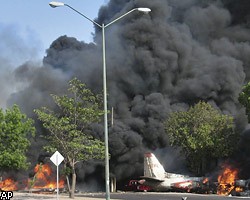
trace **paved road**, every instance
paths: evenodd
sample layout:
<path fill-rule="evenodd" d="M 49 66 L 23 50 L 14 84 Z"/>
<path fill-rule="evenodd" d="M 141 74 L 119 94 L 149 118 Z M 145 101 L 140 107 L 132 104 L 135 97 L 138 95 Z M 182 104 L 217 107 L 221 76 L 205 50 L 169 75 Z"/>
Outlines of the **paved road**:
<path fill-rule="evenodd" d="M 248 199 L 250 200 L 250 197 L 231 197 L 227 196 L 209 195 L 192 194 L 188 193 L 149 193 L 151 192 L 145 193 L 121 192 L 119 193 L 111 193 L 111 200 L 180 200 L 185 199 L 182 197 L 187 197 L 187 199 L 185 200 L 233 200 Z M 35 194 L 25 193 L 15 193 L 14 191 L 14 197 L 10 199 L 13 200 L 56 200 L 56 195 Z M 82 194 L 76 194 L 75 200 L 105 200 L 105 193 L 84 193 Z M 66 194 L 60 194 L 59 199 L 62 200 L 70 200 Z"/>
<path fill-rule="evenodd" d="M 246 199 L 250 199 L 250 197 L 245 197 L 225 196 L 220 196 L 211 194 L 211 195 L 192 194 L 188 193 L 155 193 L 151 192 L 143 193 L 123 192 L 125 193 L 112 193 L 111 195 L 111 199 L 130 200 L 182 200 L 183 197 L 187 197 L 187 200 L 233 200 Z M 85 194 L 82 196 L 89 197 L 105 199 L 105 194 L 93 194 L 89 195 Z M 78 195 L 81 196 L 83 195 Z"/>

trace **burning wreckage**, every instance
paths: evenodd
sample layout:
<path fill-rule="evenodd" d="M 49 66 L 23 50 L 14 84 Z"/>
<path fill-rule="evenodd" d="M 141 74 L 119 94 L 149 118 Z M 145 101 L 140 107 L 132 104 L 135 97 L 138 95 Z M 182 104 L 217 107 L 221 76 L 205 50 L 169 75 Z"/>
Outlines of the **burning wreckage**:
<path fill-rule="evenodd" d="M 56 177 L 53 172 L 52 168 L 49 163 L 42 164 L 41 162 L 41 164 L 37 164 L 34 168 L 34 175 L 33 177 L 22 180 L 15 180 L 11 178 L 7 178 L 3 180 L 0 181 L 0 187 L 1 191 L 23 191 L 41 193 L 54 193 L 57 187 Z M 65 179 L 64 177 L 60 177 L 59 186 L 59 191 L 64 191 L 65 187 Z"/>
<path fill-rule="evenodd" d="M 244 180 L 238 179 L 238 170 L 233 168 L 229 166 L 225 166 L 222 173 L 218 176 L 217 189 L 217 194 L 222 195 L 244 196 L 250 196 L 250 179 Z"/>
<path fill-rule="evenodd" d="M 250 5 L 249 1 L 242 2 L 229 0 L 211 1 L 170 1 L 165 0 L 151 1 L 132 0 L 120 1 L 111 0 L 108 4 L 100 10 L 98 18 L 99 23 L 107 21 L 114 16 L 135 5 L 151 7 L 153 11 L 150 15 L 143 18 L 125 21 L 107 35 L 107 44 L 110 50 L 107 59 L 109 63 L 108 77 L 111 77 L 109 81 L 109 106 L 116 108 L 116 122 L 109 136 L 114 166 L 118 168 L 116 176 L 122 177 L 139 159 L 139 153 L 143 148 L 154 149 L 165 147 L 167 143 L 165 131 L 162 127 L 162 122 L 170 111 L 182 110 L 200 100 L 209 101 L 217 107 L 235 117 L 236 126 L 241 130 L 247 125 L 244 109 L 239 105 L 238 97 L 244 83 L 250 81 L 249 60 L 249 12 Z M 49 94 L 61 93 L 66 77 L 73 76 L 81 77 L 84 82 L 96 90 L 100 89 L 101 81 L 99 75 L 100 63 L 98 59 L 100 53 L 101 37 L 100 30 L 95 33 L 95 43 L 85 43 L 71 37 L 63 36 L 54 41 L 48 49 L 41 67 L 32 62 L 27 62 L 17 68 L 14 74 L 16 78 L 6 79 L 4 91 L 17 80 L 27 86 L 11 95 L 9 102 L 18 104 L 29 116 L 33 116 L 33 110 L 38 107 L 45 106 L 51 107 L 47 99 Z M 249 195 L 249 180 L 242 180 L 229 168 L 229 174 L 226 169 L 218 176 L 218 180 L 212 181 L 208 179 L 187 177 L 170 173 L 166 173 L 158 179 L 144 175 L 139 182 L 142 184 L 163 185 L 165 178 L 180 180 L 169 184 L 169 190 L 175 190 L 191 192 L 216 193 L 223 195 Z M 19 190 L 40 187 L 50 188 L 51 186 L 40 184 L 40 179 L 36 177 L 19 182 L 5 178 L 0 184 L 1 190 Z M 246 163 L 245 171 L 249 172 L 249 140 L 250 136 L 249 131 L 242 140 L 243 142 L 242 148 L 248 152 L 241 154 L 240 160 Z M 116 159 L 114 155 L 123 156 L 123 159 Z M 158 130 L 152 138 L 152 130 L 153 130 Z M 6 98 L 5 92 L 2 92 L 2 99 Z M 34 148 L 32 152 L 36 153 L 38 149 Z M 100 128 L 96 128 L 97 136 Z M 5 58 L 1 63 L 6 63 Z M 34 145 L 40 144 L 39 140 Z"/>
<path fill-rule="evenodd" d="M 250 196 L 250 179 L 246 180 L 242 180 L 238 179 L 238 170 L 233 168 L 229 166 L 224 166 L 221 174 L 218 176 L 217 181 L 213 181 L 210 177 L 194 177 L 186 176 L 181 174 L 177 174 L 166 172 L 154 154 L 150 153 L 146 153 L 144 157 L 144 175 L 137 182 L 138 185 L 147 186 L 147 191 L 166 191 L 185 192 L 189 192 L 209 194 L 227 195 L 240 196 Z M 139 192 L 140 190 L 135 189 Z"/>
<path fill-rule="evenodd" d="M 177 174 L 166 172 L 163 167 L 153 153 L 146 153 L 144 157 L 144 175 L 138 180 L 131 180 L 127 186 L 125 187 L 127 191 L 167 191 L 210 194 L 241 196 L 250 196 L 250 179 L 246 180 L 238 179 L 238 170 L 228 166 L 224 166 L 221 173 L 217 176 L 217 182 L 207 177 L 192 177 L 180 174 Z M 34 176 L 28 179 L 15 181 L 14 179 L 8 178 L 0 181 L 0 187 L 1 191 L 23 191 L 39 193 L 54 193 L 56 189 L 56 178 L 53 174 L 53 170 L 49 163 L 43 163 L 35 165 L 34 169 Z M 66 191 L 65 178 L 60 176 L 59 187 L 60 192 Z"/>

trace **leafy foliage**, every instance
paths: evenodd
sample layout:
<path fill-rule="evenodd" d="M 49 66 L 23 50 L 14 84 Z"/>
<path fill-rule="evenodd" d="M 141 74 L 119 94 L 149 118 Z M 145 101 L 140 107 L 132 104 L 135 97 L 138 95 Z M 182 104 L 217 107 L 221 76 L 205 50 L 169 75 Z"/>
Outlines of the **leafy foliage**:
<path fill-rule="evenodd" d="M 248 122 L 250 122 L 250 82 L 248 83 L 244 86 L 243 87 L 242 91 L 239 96 L 239 101 L 244 107 L 245 105 L 246 111 L 246 113 L 248 117 Z"/>
<path fill-rule="evenodd" d="M 104 146 L 103 142 L 98 139 L 94 138 L 89 132 L 89 127 L 92 123 L 100 121 L 100 117 L 103 115 L 103 111 L 100 108 L 101 101 L 100 100 L 100 96 L 96 95 L 96 96 L 83 84 L 76 78 L 69 82 L 70 87 L 69 91 L 73 93 L 73 96 L 71 97 L 65 95 L 63 96 L 52 95 L 53 98 L 56 104 L 59 108 L 61 112 L 56 113 L 48 108 L 44 107 L 40 109 L 35 110 L 39 118 L 43 122 L 43 126 L 50 131 L 51 134 L 47 136 L 49 143 L 46 147 L 48 151 L 52 152 L 56 150 L 60 151 L 65 157 L 67 162 L 70 162 L 72 166 L 79 161 L 86 161 L 93 158 L 102 158 L 103 156 L 102 152 Z"/>
<path fill-rule="evenodd" d="M 87 161 L 91 159 L 101 159 L 105 157 L 104 148 L 104 143 L 99 139 L 94 137 L 91 133 L 91 125 L 100 121 L 103 111 L 100 107 L 102 105 L 101 96 L 93 94 L 86 86 L 86 85 L 82 83 L 77 79 L 75 78 L 69 82 L 69 92 L 73 95 L 64 95 L 62 96 L 52 95 L 54 101 L 60 110 L 55 112 L 45 107 L 35 110 L 38 117 L 43 123 L 43 126 L 51 132 L 46 137 L 48 140 L 48 145 L 44 148 L 50 152 L 54 152 L 57 150 L 65 157 L 65 164 L 71 168 L 71 172 L 75 175 L 75 164 L 80 161 Z"/>
<path fill-rule="evenodd" d="M 204 164 L 205 159 L 216 159 L 228 156 L 231 154 L 234 149 L 235 145 L 235 139 L 237 138 L 237 134 L 235 133 L 234 128 L 233 117 L 226 115 L 221 114 L 218 110 L 214 109 L 210 104 L 204 102 L 200 102 L 192 107 L 187 111 L 173 112 L 170 116 L 166 121 L 165 125 L 165 129 L 169 137 L 170 144 L 174 146 L 180 146 L 188 159 L 191 169 L 196 172 L 199 173 Z"/>
<path fill-rule="evenodd" d="M 11 109 L 6 109 L 6 111 L 0 110 L 0 167 L 1 171 L 12 169 L 27 169 L 28 165 L 27 159 L 26 155 L 25 155 L 30 145 L 29 137 L 34 136 L 35 132 L 35 128 L 34 128 L 32 119 L 28 119 L 26 115 L 22 114 L 18 106 L 14 105 Z"/>

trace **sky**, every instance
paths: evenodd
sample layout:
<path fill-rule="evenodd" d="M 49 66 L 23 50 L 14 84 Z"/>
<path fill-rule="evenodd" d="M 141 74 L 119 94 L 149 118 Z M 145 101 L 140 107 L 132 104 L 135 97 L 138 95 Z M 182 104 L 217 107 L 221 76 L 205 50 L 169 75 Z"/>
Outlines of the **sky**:
<path fill-rule="evenodd" d="M 72 10 L 67 7 L 50 8 L 49 4 L 50 0 L 13 0 L 1 2 L 0 11 L 0 36 L 1 40 L 0 47 L 0 59 L 6 59 L 12 65 L 18 65 L 27 60 L 34 59 L 41 59 L 45 54 L 51 43 L 61 35 L 65 35 L 77 38 L 79 41 L 92 42 L 92 34 L 94 31 L 93 24 Z M 62 2 L 71 6 L 91 19 L 96 19 L 100 7 L 108 2 L 108 0 L 65 0 L 60 2 Z"/>

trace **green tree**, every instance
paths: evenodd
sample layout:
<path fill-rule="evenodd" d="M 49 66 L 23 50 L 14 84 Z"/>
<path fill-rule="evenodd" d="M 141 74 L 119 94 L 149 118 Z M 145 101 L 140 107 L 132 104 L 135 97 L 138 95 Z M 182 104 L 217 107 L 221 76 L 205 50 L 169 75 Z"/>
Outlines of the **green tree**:
<path fill-rule="evenodd" d="M 0 169 L 1 173 L 12 169 L 13 170 L 26 169 L 30 165 L 27 161 L 26 153 L 30 145 L 29 137 L 33 137 L 35 133 L 35 129 L 33 125 L 33 120 L 28 118 L 25 114 L 22 113 L 17 105 L 14 105 L 12 108 L 4 110 L 0 108 Z"/>
<path fill-rule="evenodd" d="M 245 107 L 247 116 L 248 116 L 248 122 L 250 122 L 250 82 L 248 83 L 244 86 L 243 85 L 242 91 L 239 96 L 239 102 Z"/>
<path fill-rule="evenodd" d="M 103 109 L 101 109 L 102 101 L 101 95 L 96 95 L 87 88 L 85 84 L 81 83 L 78 79 L 74 78 L 69 83 L 69 91 L 71 95 L 64 95 L 62 96 L 52 95 L 52 97 L 59 109 L 55 112 L 45 107 L 34 111 L 42 122 L 44 127 L 49 130 L 50 134 L 45 137 L 48 139 L 48 145 L 44 148 L 50 152 L 55 152 L 57 149 L 64 157 L 65 171 L 70 168 L 72 177 L 70 185 L 68 175 L 67 176 L 67 181 L 71 199 L 74 198 L 74 194 L 76 183 L 76 164 L 81 161 L 87 161 L 93 159 L 103 159 L 105 155 L 104 150 L 105 145 L 101 140 L 94 137 L 91 133 L 91 124 L 100 122 L 101 117 L 103 114 Z"/>
<path fill-rule="evenodd" d="M 165 126 L 166 133 L 168 134 L 171 145 L 181 147 L 183 152 L 187 158 L 190 169 L 194 172 L 199 175 L 203 175 L 206 170 L 207 161 L 217 160 L 219 158 L 226 157 L 230 155 L 234 149 L 237 140 L 237 135 L 234 130 L 234 126 L 233 117 L 226 115 L 221 114 L 218 110 L 214 109 L 210 104 L 204 102 L 200 102 L 191 108 L 187 111 L 183 111 L 175 112 L 171 113 L 169 117 L 166 121 Z"/>

